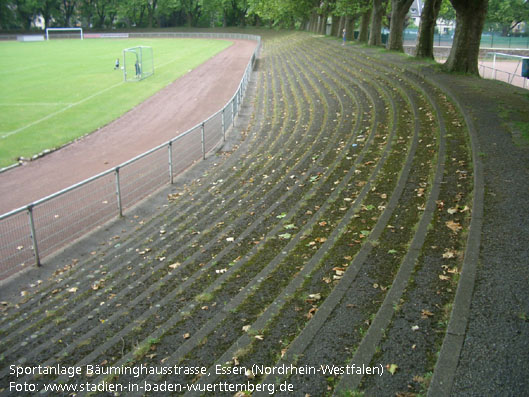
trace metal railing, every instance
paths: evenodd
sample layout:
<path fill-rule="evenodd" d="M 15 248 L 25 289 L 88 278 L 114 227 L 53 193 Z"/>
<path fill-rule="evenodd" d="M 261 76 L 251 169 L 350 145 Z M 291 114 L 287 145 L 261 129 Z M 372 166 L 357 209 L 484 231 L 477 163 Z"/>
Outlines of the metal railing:
<path fill-rule="evenodd" d="M 491 52 L 479 61 L 479 73 L 484 78 L 502 81 L 525 89 L 528 88 L 527 78 L 522 76 L 522 63 L 527 57 L 517 55 L 495 52 Z"/>
<path fill-rule="evenodd" d="M 136 204 L 158 189 L 174 181 L 174 176 L 182 172 L 196 162 L 206 158 L 206 154 L 225 139 L 227 130 L 234 123 L 246 90 L 260 47 L 260 36 L 240 34 L 220 33 L 166 33 L 135 33 L 130 35 L 138 37 L 210 38 L 256 40 L 257 45 L 246 68 L 238 88 L 234 95 L 222 109 L 197 125 L 167 142 L 115 167 L 56 193 L 0 216 L 0 280 L 4 279 L 31 264 L 40 265 L 42 258 L 73 242 L 96 227 L 118 216 L 122 216 L 125 210 Z"/>

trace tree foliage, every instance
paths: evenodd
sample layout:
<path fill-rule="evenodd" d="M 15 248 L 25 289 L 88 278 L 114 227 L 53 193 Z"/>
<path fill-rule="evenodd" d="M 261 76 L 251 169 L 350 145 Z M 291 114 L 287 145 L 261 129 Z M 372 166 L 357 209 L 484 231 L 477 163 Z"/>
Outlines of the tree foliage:
<path fill-rule="evenodd" d="M 529 2 L 526 0 L 489 0 L 489 6 L 486 23 L 491 27 L 501 31 L 505 35 L 510 34 L 521 22 L 529 22 Z"/>

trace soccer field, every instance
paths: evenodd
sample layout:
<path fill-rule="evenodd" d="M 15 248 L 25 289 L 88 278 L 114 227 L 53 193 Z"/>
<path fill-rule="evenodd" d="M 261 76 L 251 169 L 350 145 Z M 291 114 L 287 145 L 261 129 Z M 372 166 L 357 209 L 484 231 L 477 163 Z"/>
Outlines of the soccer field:
<path fill-rule="evenodd" d="M 56 148 L 109 123 L 190 70 L 196 67 L 229 46 L 232 42 L 221 40 L 173 39 L 92 39 L 88 40 L 58 40 L 46 42 L 0 42 L 0 167 L 12 165 L 20 156 L 28 157 L 48 149 Z M 153 47 L 155 75 L 138 82 L 124 82 L 123 70 L 114 70 L 116 58 L 123 64 L 123 49 L 140 45 Z"/>

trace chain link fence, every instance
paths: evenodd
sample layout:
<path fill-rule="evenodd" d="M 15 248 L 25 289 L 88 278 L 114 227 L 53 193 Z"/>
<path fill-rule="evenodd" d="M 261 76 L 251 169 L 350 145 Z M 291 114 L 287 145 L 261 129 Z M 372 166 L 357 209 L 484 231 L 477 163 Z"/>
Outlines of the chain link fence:
<path fill-rule="evenodd" d="M 243 77 L 235 94 L 222 109 L 201 123 L 167 142 L 140 155 L 116 167 L 47 197 L 0 216 L 0 280 L 9 277 L 29 265 L 35 264 L 39 266 L 43 257 L 47 256 L 78 239 L 86 233 L 118 216 L 122 216 L 125 210 L 133 206 L 161 187 L 173 182 L 174 177 L 188 168 L 195 162 L 206 158 L 206 154 L 222 142 L 229 127 L 233 125 L 249 81 L 260 47 L 260 36 L 244 34 L 220 33 L 131 33 L 128 37 L 206 38 L 252 40 L 257 41 L 257 46 L 245 70 Z"/>

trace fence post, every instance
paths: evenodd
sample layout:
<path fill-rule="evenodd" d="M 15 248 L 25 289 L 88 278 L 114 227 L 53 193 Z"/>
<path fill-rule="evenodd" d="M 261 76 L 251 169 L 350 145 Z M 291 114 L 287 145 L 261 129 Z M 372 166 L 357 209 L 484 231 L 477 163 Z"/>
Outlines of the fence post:
<path fill-rule="evenodd" d="M 31 235 L 31 237 L 33 245 L 35 260 L 35 264 L 37 267 L 41 266 L 37 240 L 35 227 L 33 213 L 33 204 L 31 204 L 27 206 L 27 207 L 29 219 Z"/>
<path fill-rule="evenodd" d="M 235 113 L 234 109 L 235 105 L 235 96 L 232 101 L 232 108 L 231 106 L 232 113 L 231 111 L 232 115 L 232 125 L 235 126 Z"/>
<path fill-rule="evenodd" d="M 170 184 L 172 184 L 174 183 L 173 170 L 173 164 L 172 145 L 172 141 L 169 141 L 168 146 L 168 152 L 169 166 L 169 170 Z"/>
<path fill-rule="evenodd" d="M 495 69 L 496 61 L 496 53 L 494 53 L 493 58 L 493 79 L 496 80 L 496 67 Z"/>
<path fill-rule="evenodd" d="M 116 182 L 116 190 L 117 200 L 119 212 L 119 216 L 122 217 L 123 215 L 122 201 L 121 194 L 120 183 L 120 179 L 119 172 L 120 168 L 119 166 L 115 168 Z"/>
<path fill-rule="evenodd" d="M 203 160 L 207 159 L 206 158 L 205 143 L 205 123 L 202 123 L 201 126 L 201 136 L 202 150 Z"/>
<path fill-rule="evenodd" d="M 222 125 L 223 141 L 224 143 L 226 140 L 226 136 L 225 131 L 226 133 L 225 122 L 225 108 L 223 108 L 222 111 L 222 117 L 221 121 Z"/>

